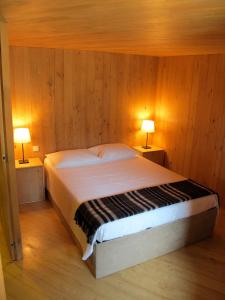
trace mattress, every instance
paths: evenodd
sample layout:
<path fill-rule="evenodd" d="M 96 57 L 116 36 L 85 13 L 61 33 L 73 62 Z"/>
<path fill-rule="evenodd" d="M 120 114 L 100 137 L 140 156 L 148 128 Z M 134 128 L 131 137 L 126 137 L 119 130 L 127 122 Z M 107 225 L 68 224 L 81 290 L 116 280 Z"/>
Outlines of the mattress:
<path fill-rule="evenodd" d="M 94 244 L 90 245 L 86 242 L 86 237 L 82 230 L 75 223 L 74 218 L 76 210 L 82 202 L 94 199 L 117 194 L 152 186 L 179 181 L 187 179 L 167 169 L 144 158 L 138 156 L 133 158 L 105 163 L 101 163 L 81 167 L 60 169 L 54 168 L 49 159 L 45 159 L 44 165 L 46 172 L 46 186 L 53 200 L 60 210 L 66 221 L 79 241 L 83 250 L 83 255 L 82 259 L 85 260 L 92 254 Z M 148 228 L 159 226 L 168 223 L 200 213 L 214 207 L 218 207 L 218 200 L 216 195 L 210 195 L 205 197 L 179 203 L 118 220 L 102 225 L 97 231 L 95 237 L 95 241 L 102 242 L 139 232 Z"/>

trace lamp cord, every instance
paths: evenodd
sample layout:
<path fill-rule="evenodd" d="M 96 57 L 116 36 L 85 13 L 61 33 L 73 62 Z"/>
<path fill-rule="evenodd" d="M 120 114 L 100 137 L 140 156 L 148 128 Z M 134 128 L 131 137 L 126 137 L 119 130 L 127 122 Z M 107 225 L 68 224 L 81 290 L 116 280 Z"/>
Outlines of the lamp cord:
<path fill-rule="evenodd" d="M 23 164 L 25 160 L 24 159 L 24 147 L 22 142 L 22 158 Z"/>
<path fill-rule="evenodd" d="M 148 133 L 147 131 L 146 142 L 146 150 L 148 146 Z"/>

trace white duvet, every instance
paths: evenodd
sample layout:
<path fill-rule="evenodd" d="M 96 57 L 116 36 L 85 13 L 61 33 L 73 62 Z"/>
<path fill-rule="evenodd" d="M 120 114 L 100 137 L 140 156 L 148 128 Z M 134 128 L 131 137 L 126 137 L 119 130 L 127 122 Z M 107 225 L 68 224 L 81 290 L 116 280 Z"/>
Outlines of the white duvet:
<path fill-rule="evenodd" d="M 137 189 L 172 182 L 183 180 L 185 178 L 142 157 L 137 157 L 129 159 L 116 161 L 74 168 L 58 169 L 54 168 L 49 159 L 45 159 L 45 165 L 47 184 L 47 188 L 81 245 L 83 249 L 83 260 L 85 260 L 92 254 L 94 245 L 96 241 L 102 242 L 142 231 L 148 228 L 153 227 L 172 222 L 176 220 L 200 213 L 218 205 L 218 201 L 216 196 L 212 195 L 172 205 L 111 222 L 103 225 L 96 232 L 92 246 L 86 243 L 86 236 L 79 227 L 75 224 L 74 219 L 75 212 L 79 205 L 85 201 L 106 196 L 118 194 Z"/>

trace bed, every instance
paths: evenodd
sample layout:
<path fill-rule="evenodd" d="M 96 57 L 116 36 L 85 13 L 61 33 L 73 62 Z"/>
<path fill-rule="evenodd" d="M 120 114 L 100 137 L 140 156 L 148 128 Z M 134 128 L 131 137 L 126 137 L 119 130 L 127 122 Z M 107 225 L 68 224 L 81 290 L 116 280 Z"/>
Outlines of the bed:
<path fill-rule="evenodd" d="M 208 237 L 212 234 L 218 209 L 218 199 L 216 193 L 204 197 L 163 207 L 103 224 L 97 231 L 92 245 L 87 244 L 87 237 L 80 227 L 75 223 L 74 218 L 75 213 L 81 204 L 90 200 L 118 194 L 153 186 L 184 180 L 185 178 L 163 167 L 137 155 L 121 156 L 106 160 L 99 158 L 99 151 L 92 151 L 98 157 L 96 161 L 79 165 L 64 164 L 58 169 L 48 155 L 44 163 L 46 174 L 46 185 L 49 196 L 70 232 L 81 248 L 83 258 L 97 279 L 126 268 L 175 250 L 187 245 Z M 118 145 L 114 146 L 112 151 L 117 151 Z"/>

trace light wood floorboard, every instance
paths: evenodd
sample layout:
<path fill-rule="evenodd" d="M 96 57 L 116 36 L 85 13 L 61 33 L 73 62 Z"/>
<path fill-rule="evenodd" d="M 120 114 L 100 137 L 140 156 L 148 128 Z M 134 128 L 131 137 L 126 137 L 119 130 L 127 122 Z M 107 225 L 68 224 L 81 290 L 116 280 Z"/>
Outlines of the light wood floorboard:
<path fill-rule="evenodd" d="M 221 212 L 214 237 L 183 249 L 109 276 L 97 281 L 92 275 L 85 264 L 81 260 L 80 252 L 67 232 L 53 209 L 48 202 L 43 202 L 23 205 L 21 212 L 21 224 L 23 236 L 24 254 L 24 261 L 13 263 L 4 261 L 4 270 L 6 285 L 7 299 L 23 300 L 30 299 L 80 299 L 84 300 L 117 299 L 121 300 L 128 299 L 189 299 L 225 299 L 225 211 Z"/>

